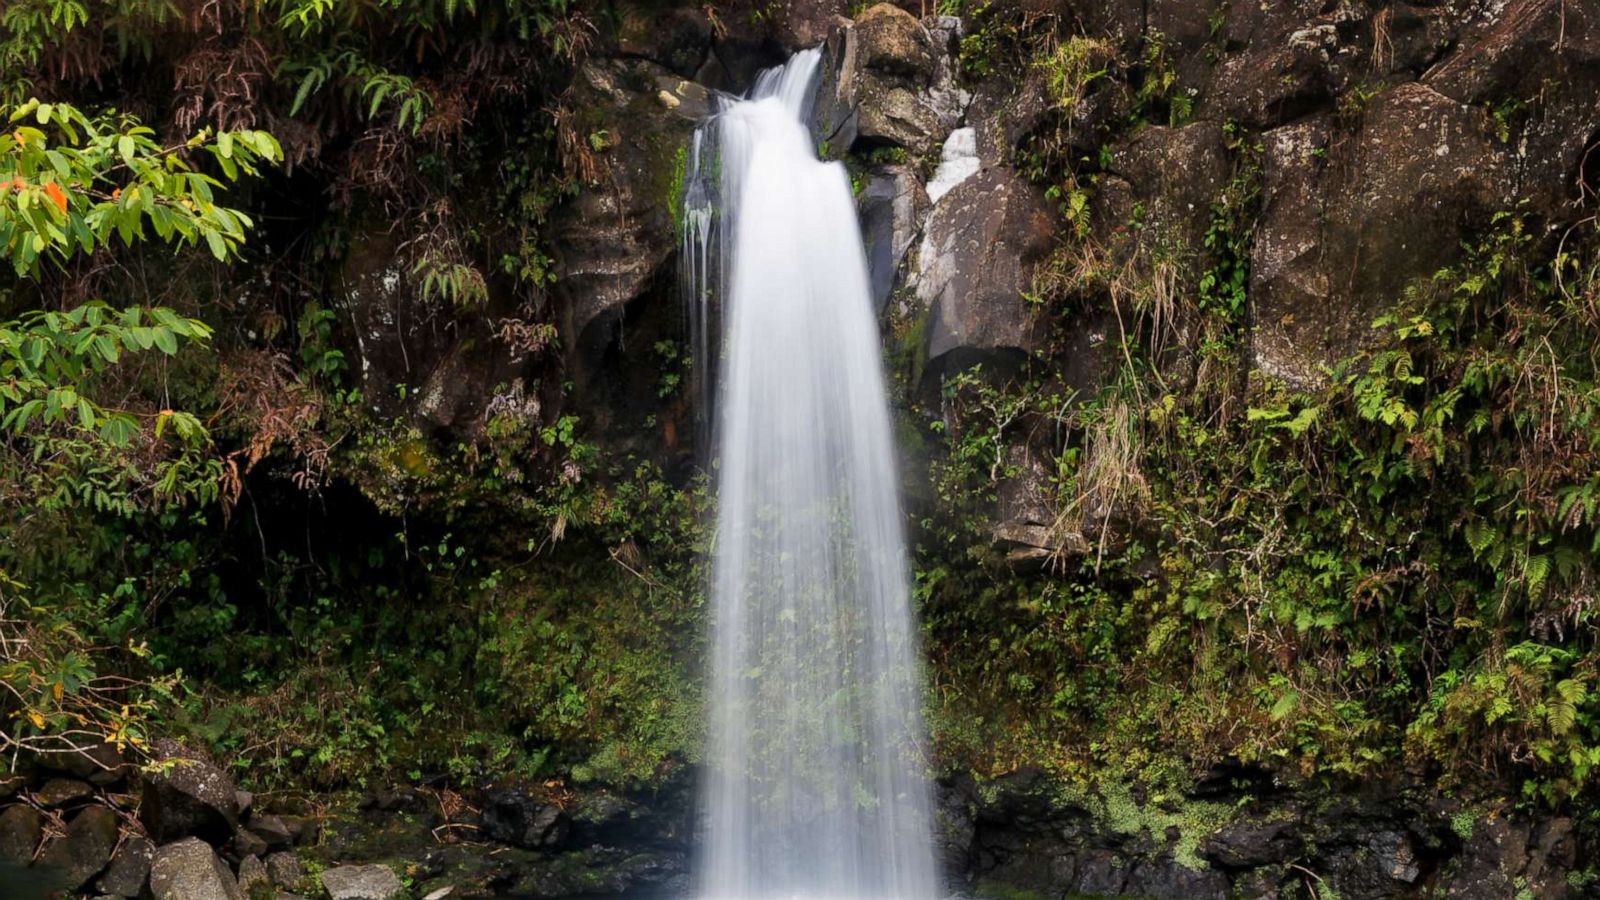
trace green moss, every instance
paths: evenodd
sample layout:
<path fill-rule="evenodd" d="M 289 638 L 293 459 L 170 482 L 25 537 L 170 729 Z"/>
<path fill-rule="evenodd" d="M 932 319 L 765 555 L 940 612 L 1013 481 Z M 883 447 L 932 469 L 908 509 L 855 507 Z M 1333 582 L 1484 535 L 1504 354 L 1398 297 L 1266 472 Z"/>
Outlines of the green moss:
<path fill-rule="evenodd" d="M 666 207 L 679 240 L 683 239 L 685 182 L 687 169 L 687 147 L 679 146 L 673 156 L 670 167 L 665 169 L 670 175 L 665 194 Z"/>

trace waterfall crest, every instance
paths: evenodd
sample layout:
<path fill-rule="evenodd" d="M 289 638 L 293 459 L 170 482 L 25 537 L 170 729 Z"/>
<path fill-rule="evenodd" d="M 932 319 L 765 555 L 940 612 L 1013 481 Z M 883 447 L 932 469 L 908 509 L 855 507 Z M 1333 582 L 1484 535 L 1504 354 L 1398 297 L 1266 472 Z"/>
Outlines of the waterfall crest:
<path fill-rule="evenodd" d="M 857 216 L 844 166 L 819 161 L 805 125 L 820 50 L 808 50 L 762 75 L 746 100 L 726 100 L 694 140 L 684 193 L 685 284 L 698 366 L 720 355 L 716 409 L 719 505 L 712 583 L 714 646 L 709 701 L 712 720 L 705 799 L 709 828 L 699 862 L 701 895 L 712 898 L 818 897 L 929 900 L 937 895 L 922 720 L 919 649 L 909 607 L 909 580 L 884 379 Z M 721 298 L 722 321 L 718 340 L 710 337 L 712 297 Z"/>

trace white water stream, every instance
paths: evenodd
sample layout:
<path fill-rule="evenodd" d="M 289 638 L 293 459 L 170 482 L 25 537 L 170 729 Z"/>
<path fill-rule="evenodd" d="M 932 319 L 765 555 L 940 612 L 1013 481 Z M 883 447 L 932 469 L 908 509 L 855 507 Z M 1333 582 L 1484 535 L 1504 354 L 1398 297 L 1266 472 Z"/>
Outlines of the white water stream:
<path fill-rule="evenodd" d="M 685 280 L 698 365 L 717 357 L 716 426 L 719 504 L 713 572 L 714 648 L 709 702 L 712 719 L 705 798 L 709 829 L 698 866 L 701 895 L 708 898 L 868 898 L 928 900 L 938 896 L 925 769 L 919 648 L 909 606 L 908 569 L 879 341 L 856 211 L 844 166 L 819 161 L 805 124 L 820 52 L 813 49 L 762 75 L 747 100 L 726 100 L 694 140 L 685 189 Z M 721 297 L 722 327 L 713 339 L 712 302 Z"/>

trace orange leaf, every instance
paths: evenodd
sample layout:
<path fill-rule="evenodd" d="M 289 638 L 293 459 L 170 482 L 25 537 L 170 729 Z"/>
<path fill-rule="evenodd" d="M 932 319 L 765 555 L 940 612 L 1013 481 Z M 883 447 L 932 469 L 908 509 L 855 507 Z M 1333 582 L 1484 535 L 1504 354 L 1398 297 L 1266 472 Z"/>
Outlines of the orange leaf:
<path fill-rule="evenodd" d="M 66 213 L 68 205 L 67 199 L 61 188 L 55 182 L 51 182 L 44 185 L 44 190 L 47 195 L 55 204 L 60 212 L 64 214 Z"/>

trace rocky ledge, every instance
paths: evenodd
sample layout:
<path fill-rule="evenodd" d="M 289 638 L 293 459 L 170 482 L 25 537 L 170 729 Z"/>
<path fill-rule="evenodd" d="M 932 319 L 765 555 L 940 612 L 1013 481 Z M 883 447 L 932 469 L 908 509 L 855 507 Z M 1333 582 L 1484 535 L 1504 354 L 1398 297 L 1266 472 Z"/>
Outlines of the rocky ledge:
<path fill-rule="evenodd" d="M 300 799 L 242 793 L 216 762 L 169 741 L 143 771 L 80 766 L 8 780 L 0 816 L 0 858 L 10 899 L 71 896 L 165 900 L 374 900 L 461 897 L 688 896 L 695 827 L 693 774 L 690 770 L 648 795 L 548 783 L 402 786 L 312 805 Z M 1158 900 L 1267 900 L 1305 896 L 1357 898 L 1556 898 L 1600 896 L 1593 855 L 1567 818 L 1527 819 L 1508 806 L 1443 801 L 1424 784 L 1286 785 L 1261 769 L 1218 768 L 1184 795 L 1152 796 L 1120 785 L 1072 786 L 1030 769 L 982 782 L 960 775 L 937 783 L 937 832 L 949 890 L 958 895 L 1048 900 L 1079 896 L 1143 897 Z"/>

